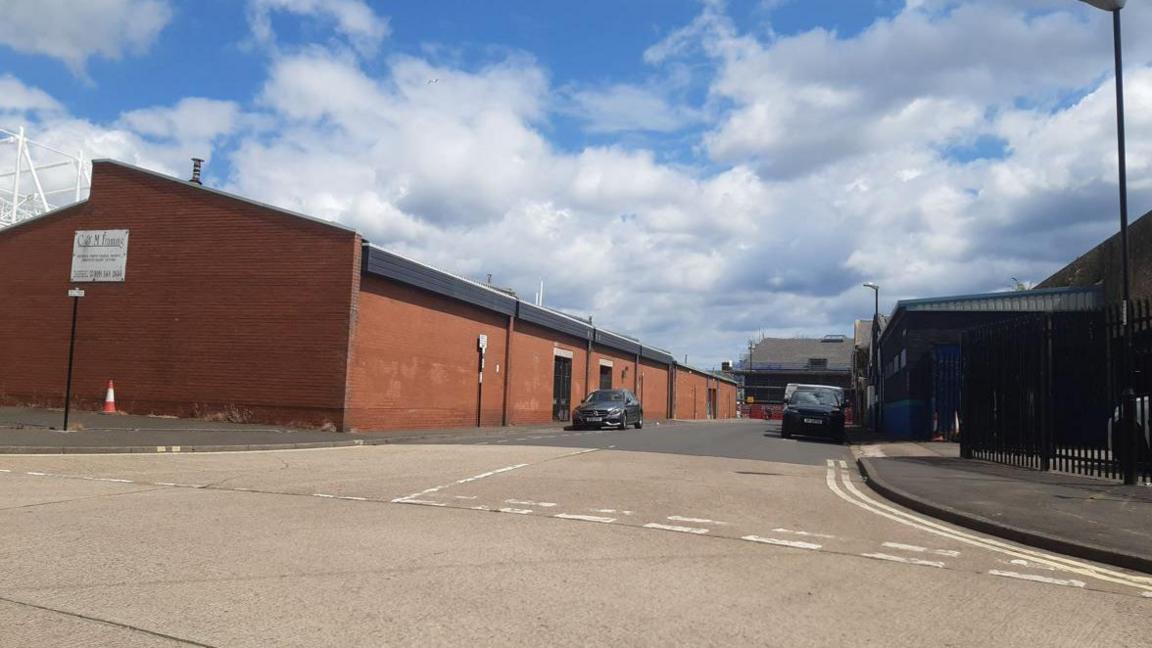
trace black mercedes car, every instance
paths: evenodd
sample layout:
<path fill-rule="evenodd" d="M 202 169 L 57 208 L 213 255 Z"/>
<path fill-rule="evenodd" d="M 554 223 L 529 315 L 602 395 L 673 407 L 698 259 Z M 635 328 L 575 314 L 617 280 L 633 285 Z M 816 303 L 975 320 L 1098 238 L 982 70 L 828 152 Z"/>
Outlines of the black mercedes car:
<path fill-rule="evenodd" d="M 580 428 L 592 426 L 617 425 L 623 428 L 630 424 L 639 430 L 643 425 L 643 410 L 640 402 L 631 391 L 619 389 L 601 389 L 591 393 L 573 412 L 573 427 Z"/>
<path fill-rule="evenodd" d="M 845 419 L 840 392 L 832 388 L 799 390 L 794 392 L 784 411 L 781 430 L 781 437 L 787 439 L 795 435 L 809 435 L 826 437 L 841 441 L 845 440 Z"/>

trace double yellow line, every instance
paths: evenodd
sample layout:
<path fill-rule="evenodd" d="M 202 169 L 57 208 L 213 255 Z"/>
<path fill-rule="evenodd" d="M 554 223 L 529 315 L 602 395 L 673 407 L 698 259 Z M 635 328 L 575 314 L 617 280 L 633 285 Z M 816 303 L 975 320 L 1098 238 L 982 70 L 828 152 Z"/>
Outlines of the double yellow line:
<path fill-rule="evenodd" d="M 828 459 L 827 464 L 826 481 L 829 488 L 840 498 L 867 511 L 905 525 L 959 542 L 1049 567 L 1057 571 L 1077 574 L 1085 577 L 1139 589 L 1146 596 L 1152 596 L 1152 578 L 1128 573 L 1062 556 L 1050 554 L 986 537 L 975 535 L 873 499 L 861 491 L 851 480 L 848 465 L 845 461 Z"/>

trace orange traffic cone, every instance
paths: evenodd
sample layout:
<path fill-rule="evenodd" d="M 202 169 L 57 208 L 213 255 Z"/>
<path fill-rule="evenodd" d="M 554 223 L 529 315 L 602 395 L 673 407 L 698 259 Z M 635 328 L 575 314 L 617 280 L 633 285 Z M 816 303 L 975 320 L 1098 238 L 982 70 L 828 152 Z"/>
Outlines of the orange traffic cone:
<path fill-rule="evenodd" d="M 115 402 L 114 385 L 111 379 L 108 382 L 106 397 L 102 413 L 107 414 L 116 414 L 117 412 Z"/>

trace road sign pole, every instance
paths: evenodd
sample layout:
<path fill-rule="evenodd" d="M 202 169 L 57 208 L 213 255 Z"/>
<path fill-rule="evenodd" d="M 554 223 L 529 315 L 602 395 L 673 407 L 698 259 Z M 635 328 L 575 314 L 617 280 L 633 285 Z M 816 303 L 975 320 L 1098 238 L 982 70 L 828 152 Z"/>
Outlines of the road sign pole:
<path fill-rule="evenodd" d="M 73 303 L 71 327 L 69 346 L 65 401 L 64 404 L 64 412 L 63 431 L 68 432 L 72 382 L 74 349 L 76 330 L 78 306 L 79 300 L 86 293 L 81 289 L 70 289 L 67 294 L 73 299 Z"/>

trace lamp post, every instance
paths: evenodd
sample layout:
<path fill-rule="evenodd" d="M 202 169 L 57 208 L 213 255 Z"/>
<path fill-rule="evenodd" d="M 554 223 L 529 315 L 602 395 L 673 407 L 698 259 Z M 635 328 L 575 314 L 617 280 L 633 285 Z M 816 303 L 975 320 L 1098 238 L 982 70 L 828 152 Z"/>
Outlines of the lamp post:
<path fill-rule="evenodd" d="M 878 404 L 879 386 L 879 375 L 877 359 L 879 354 L 877 347 L 877 336 L 876 334 L 879 322 L 878 317 L 878 301 L 879 285 L 873 282 L 865 282 L 862 286 L 874 290 L 874 316 L 871 329 L 871 340 L 869 358 L 869 371 L 870 377 L 873 387 L 873 392 Z M 878 430 L 879 426 L 879 407 L 873 415 L 873 431 Z"/>
<path fill-rule="evenodd" d="M 1136 484 L 1136 432 L 1133 415 L 1134 389 L 1132 377 L 1132 329 L 1130 314 L 1130 286 L 1125 141 L 1120 10 L 1125 6 L 1125 0 L 1080 0 L 1088 4 L 1111 13 L 1113 25 L 1116 98 L 1120 218 L 1121 227 L 1122 283 L 1121 323 L 1123 331 L 1123 352 L 1121 356 L 1122 394 L 1122 428 L 1125 432 L 1123 442 L 1125 449 L 1123 467 L 1125 485 Z"/>

